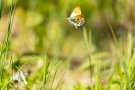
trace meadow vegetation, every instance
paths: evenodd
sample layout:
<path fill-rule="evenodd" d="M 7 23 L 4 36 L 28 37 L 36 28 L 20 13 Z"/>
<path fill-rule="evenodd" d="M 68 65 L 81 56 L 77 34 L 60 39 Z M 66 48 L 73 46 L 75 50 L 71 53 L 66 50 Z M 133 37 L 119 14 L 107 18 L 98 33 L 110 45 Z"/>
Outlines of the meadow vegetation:
<path fill-rule="evenodd" d="M 0 90 L 135 90 L 135 49 L 134 51 L 135 39 L 135 0 L 0 0 Z M 77 28 L 67 21 L 67 19 L 71 14 L 73 9 L 78 6 L 80 6 L 85 22 L 85 24 Z M 16 81 L 14 78 L 17 74 Z"/>

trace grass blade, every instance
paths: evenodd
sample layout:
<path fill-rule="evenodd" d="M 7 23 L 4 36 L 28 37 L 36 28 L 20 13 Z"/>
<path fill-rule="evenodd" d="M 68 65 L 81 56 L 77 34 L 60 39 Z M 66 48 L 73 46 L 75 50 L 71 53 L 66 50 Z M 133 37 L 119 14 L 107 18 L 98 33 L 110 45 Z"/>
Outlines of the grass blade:
<path fill-rule="evenodd" d="M 1 20 L 2 12 L 2 2 L 3 4 L 2 0 L 0 0 L 0 18 Z"/>
<path fill-rule="evenodd" d="M 15 11 L 16 5 L 16 3 L 14 7 L 10 6 L 12 7 L 9 7 L 9 19 L 7 28 L 4 39 L 2 45 L 2 47 L 0 51 L 0 80 L 2 81 L 3 74 L 4 62 L 4 61 L 7 57 L 9 45 L 9 40 L 12 28 L 12 25 Z M 13 3 L 13 2 L 12 1 L 12 3 Z"/>
<path fill-rule="evenodd" d="M 55 79 L 57 71 L 58 71 L 58 67 L 57 67 L 54 74 L 53 78 L 50 89 L 51 90 Z"/>

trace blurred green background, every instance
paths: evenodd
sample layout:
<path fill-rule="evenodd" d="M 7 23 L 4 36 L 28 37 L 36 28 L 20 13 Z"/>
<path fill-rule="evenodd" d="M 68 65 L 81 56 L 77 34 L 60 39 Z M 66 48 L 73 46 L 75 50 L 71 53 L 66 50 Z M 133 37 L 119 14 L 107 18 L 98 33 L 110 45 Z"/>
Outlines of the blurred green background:
<path fill-rule="evenodd" d="M 61 64 L 59 73 L 61 76 L 63 72 L 67 67 L 67 63 L 69 63 L 69 68 L 64 77 L 65 84 L 64 82 L 65 87 L 68 87 L 67 90 L 73 89 L 78 90 L 88 89 L 88 87 L 91 82 L 89 78 L 88 65 L 88 51 L 85 44 L 84 40 L 82 27 L 85 27 L 87 31 L 87 35 L 89 36 L 89 31 L 93 32 L 92 33 L 92 40 L 91 47 L 93 60 L 99 60 L 99 65 L 101 68 L 101 72 L 103 72 L 103 75 L 101 75 L 102 80 L 101 81 L 103 85 L 107 85 L 108 75 L 111 65 L 115 61 L 115 57 L 117 57 L 117 47 L 112 36 L 109 25 L 111 25 L 117 39 L 120 44 L 125 52 L 127 51 L 127 41 L 128 43 L 127 36 L 129 31 L 132 35 L 133 43 L 134 46 L 135 21 L 135 0 L 16 0 L 16 8 L 13 23 L 10 40 L 10 45 L 9 49 L 10 53 L 9 56 L 12 56 L 14 68 L 22 66 L 24 64 L 23 70 L 30 73 L 31 79 L 29 76 L 28 79 L 29 84 L 25 87 L 29 90 L 35 90 L 31 88 L 35 88 L 34 83 L 38 83 L 38 82 L 42 81 L 42 71 L 44 59 L 43 58 L 46 53 L 48 59 L 51 63 L 51 67 L 52 72 L 55 71 L 57 64 Z M 3 0 L 2 15 L 0 22 L 0 48 L 2 45 L 2 41 L 4 37 L 6 31 L 8 19 L 8 9 L 12 4 L 11 0 Z M 76 6 L 80 6 L 83 15 L 85 20 L 85 24 L 81 27 L 77 28 L 77 29 L 66 20 L 67 16 L 68 18 Z M 118 88 L 114 90 L 119 90 Z"/>

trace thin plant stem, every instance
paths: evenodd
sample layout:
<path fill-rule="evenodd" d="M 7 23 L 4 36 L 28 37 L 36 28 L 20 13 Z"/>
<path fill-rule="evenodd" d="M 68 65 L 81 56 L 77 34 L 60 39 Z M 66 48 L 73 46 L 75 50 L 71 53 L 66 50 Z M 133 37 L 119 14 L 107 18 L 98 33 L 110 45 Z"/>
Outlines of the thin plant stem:
<path fill-rule="evenodd" d="M 5 60 L 6 60 L 8 52 L 9 44 L 9 40 L 12 28 L 12 27 L 14 16 L 15 11 L 16 7 L 16 2 L 14 7 L 12 6 L 10 6 L 9 9 L 9 19 L 7 28 L 4 39 L 2 45 L 2 47 L 0 51 L 0 80 L 2 80 L 3 75 L 4 61 Z M 12 4 L 13 6 L 14 0 L 12 2 Z"/>
<path fill-rule="evenodd" d="M 88 50 L 89 63 L 89 67 L 90 73 L 92 76 L 91 65 L 91 30 L 90 33 L 90 39 L 89 41 L 88 40 L 87 32 L 84 26 L 83 29 L 83 34 L 85 43 Z M 90 45 L 89 42 L 90 40 L 90 42 Z"/>
<path fill-rule="evenodd" d="M 107 23 L 109 27 L 109 31 L 110 30 L 114 41 L 117 46 L 118 42 L 113 29 L 108 19 L 106 18 Z"/>
<path fill-rule="evenodd" d="M 88 50 L 88 54 L 89 64 L 89 68 L 90 74 L 92 85 L 91 86 L 91 90 L 94 90 L 94 84 L 93 86 L 94 82 L 93 79 L 92 76 L 93 78 L 93 74 L 92 70 L 93 72 L 91 65 L 92 67 L 91 59 L 92 61 L 91 48 L 91 29 L 89 32 L 89 38 L 88 40 L 87 32 L 85 27 L 83 27 L 83 34 L 85 43 Z"/>
<path fill-rule="evenodd" d="M 53 79 L 51 85 L 50 90 L 52 89 L 53 85 L 56 75 L 57 71 L 58 71 L 58 67 L 57 67 L 54 74 Z"/>
<path fill-rule="evenodd" d="M 58 90 L 63 83 L 63 78 L 67 70 L 67 68 L 63 73 L 55 89 L 56 90 Z"/>
<path fill-rule="evenodd" d="M 3 4 L 2 6 L 3 0 L 0 0 L 0 18 L 1 20 L 2 12 Z"/>
<path fill-rule="evenodd" d="M 43 73 L 43 77 L 42 86 L 42 90 L 46 90 L 46 86 L 47 80 L 49 73 L 50 62 L 47 58 L 47 56 L 46 52 L 47 54 L 46 49 L 46 40 L 45 31 L 43 35 L 44 43 L 43 41 L 44 46 L 43 59 L 44 57 L 43 61 L 44 60 Z"/>

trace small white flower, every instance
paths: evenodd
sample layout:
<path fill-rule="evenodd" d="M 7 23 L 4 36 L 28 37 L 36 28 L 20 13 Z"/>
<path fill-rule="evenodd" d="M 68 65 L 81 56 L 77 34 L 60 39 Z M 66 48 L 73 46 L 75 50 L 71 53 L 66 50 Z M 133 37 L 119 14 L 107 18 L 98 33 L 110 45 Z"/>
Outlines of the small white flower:
<path fill-rule="evenodd" d="M 15 82 L 15 80 L 21 82 L 19 81 L 23 81 L 26 85 L 27 83 L 27 82 L 25 78 L 26 75 L 29 75 L 26 73 L 21 72 L 23 71 L 18 71 L 15 75 L 14 73 L 12 78 Z"/>

